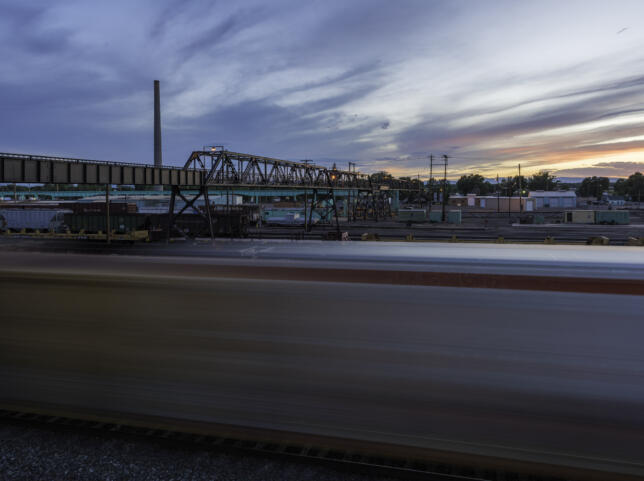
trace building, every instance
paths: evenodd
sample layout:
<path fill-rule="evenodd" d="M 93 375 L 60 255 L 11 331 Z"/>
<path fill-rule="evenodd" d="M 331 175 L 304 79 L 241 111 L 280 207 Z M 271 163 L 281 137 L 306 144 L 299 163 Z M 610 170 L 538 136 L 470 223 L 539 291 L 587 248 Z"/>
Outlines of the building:
<path fill-rule="evenodd" d="M 569 209 L 577 207 L 577 196 L 574 190 L 562 191 L 542 191 L 538 190 L 536 191 L 530 191 L 528 195 L 529 198 L 534 199 L 535 204 L 534 206 L 535 210 L 546 209 Z"/>
<path fill-rule="evenodd" d="M 601 198 L 602 202 L 607 204 L 613 207 L 623 207 L 625 204 L 625 200 L 624 196 L 612 195 L 607 192 L 604 192 Z"/>
<path fill-rule="evenodd" d="M 460 195 L 456 194 L 449 197 L 449 206 L 464 208 L 470 210 L 474 210 L 494 212 L 530 212 L 535 210 L 535 200 L 525 197 L 520 198 L 518 197 L 496 196 L 492 195 L 482 196 L 474 194 Z"/>

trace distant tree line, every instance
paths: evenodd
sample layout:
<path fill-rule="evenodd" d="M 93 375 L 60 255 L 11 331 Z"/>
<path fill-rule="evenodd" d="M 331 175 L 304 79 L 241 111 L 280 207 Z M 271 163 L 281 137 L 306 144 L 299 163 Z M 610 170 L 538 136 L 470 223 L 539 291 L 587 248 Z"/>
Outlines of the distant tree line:
<path fill-rule="evenodd" d="M 618 179 L 614 186 L 614 191 L 617 195 L 624 196 L 633 201 L 640 201 L 644 195 L 644 174 L 637 172 L 625 179 Z"/>
<path fill-rule="evenodd" d="M 464 195 L 468 194 L 487 195 L 498 192 L 499 194 L 512 196 L 527 193 L 528 190 L 555 190 L 560 187 L 560 183 L 555 176 L 546 171 L 541 171 L 527 178 L 524 176 L 510 176 L 499 180 L 498 184 L 493 184 L 485 180 L 483 176 L 476 174 L 462 175 L 456 184 L 458 192 Z"/>
<path fill-rule="evenodd" d="M 615 195 L 621 196 L 633 201 L 640 201 L 644 192 L 644 176 L 639 171 L 624 179 L 618 179 L 613 186 L 613 191 Z M 610 191 L 610 179 L 606 177 L 591 176 L 583 179 L 577 191 L 578 195 L 582 197 L 594 197 L 598 200 L 601 199 L 603 193 Z"/>
<path fill-rule="evenodd" d="M 604 192 L 608 191 L 610 186 L 610 182 L 609 178 L 605 177 L 599 177 L 594 176 L 590 177 L 587 177 L 582 180 L 581 184 L 577 190 L 577 194 L 582 197 L 595 197 L 598 201 Z"/>
<path fill-rule="evenodd" d="M 599 200 L 604 192 L 610 191 L 610 178 L 593 176 L 584 178 L 580 183 L 565 183 L 548 171 L 540 171 L 528 177 L 522 176 L 511 176 L 499 179 L 498 184 L 494 184 L 487 180 L 480 174 L 470 174 L 461 176 L 455 184 L 447 182 L 443 187 L 443 179 L 431 179 L 426 183 L 420 182 L 417 178 L 405 177 L 400 179 L 409 181 L 413 187 L 413 191 L 406 193 L 401 193 L 401 199 L 410 202 L 429 202 L 431 196 L 429 189 L 431 185 L 434 200 L 438 200 L 444 188 L 448 196 L 457 192 L 464 195 L 470 194 L 485 195 L 499 194 L 505 196 L 518 196 L 520 190 L 522 195 L 535 190 L 552 191 L 563 189 L 575 189 L 579 197 L 594 197 Z M 644 175 L 637 172 L 625 179 L 618 179 L 613 185 L 613 192 L 630 200 L 639 201 L 644 195 Z M 383 182 L 395 178 L 385 170 L 372 175 L 372 179 L 377 182 Z"/>
<path fill-rule="evenodd" d="M 576 188 L 577 194 L 581 197 L 594 197 L 599 200 L 604 192 L 610 191 L 610 178 L 593 176 L 584 178 L 580 184 L 567 184 L 563 183 L 548 171 L 541 171 L 529 177 L 519 176 L 510 176 L 499 180 L 498 184 L 493 184 L 478 174 L 470 174 L 461 176 L 456 184 L 457 191 L 461 194 L 489 195 L 497 192 L 504 196 L 508 195 L 515 196 L 524 191 L 534 191 L 538 190 L 551 191 L 567 188 Z M 639 201 L 644 195 L 644 175 L 637 171 L 626 179 L 618 179 L 613 186 L 613 192 L 618 195 L 634 201 Z"/>

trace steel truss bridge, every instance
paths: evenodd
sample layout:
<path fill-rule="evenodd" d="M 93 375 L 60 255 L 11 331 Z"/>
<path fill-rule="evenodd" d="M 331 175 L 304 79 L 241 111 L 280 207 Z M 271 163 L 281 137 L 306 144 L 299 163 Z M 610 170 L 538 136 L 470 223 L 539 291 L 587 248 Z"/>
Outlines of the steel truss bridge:
<path fill-rule="evenodd" d="M 166 185 L 186 187 L 211 186 L 286 188 L 314 188 L 368 190 L 409 190 L 410 183 L 395 179 L 384 182 L 374 182 L 371 176 L 357 172 L 319 166 L 306 162 L 296 162 L 233 152 L 219 151 L 196 151 L 191 154 L 183 167 L 157 167 L 153 165 L 9 153 L 0 153 L 0 183 L 90 184 L 105 185 Z"/>
<path fill-rule="evenodd" d="M 0 153 L 0 183 L 92 184 L 101 185 L 171 185 L 171 197 L 168 215 L 168 238 L 174 230 L 186 235 L 176 224 L 176 219 L 190 209 L 203 217 L 213 237 L 211 212 L 208 191 L 208 187 L 240 188 L 301 189 L 307 192 L 313 188 L 313 195 L 305 199 L 305 211 L 310 213 L 305 220 L 305 229 L 310 231 L 313 209 L 323 207 L 333 215 L 338 233 L 339 229 L 335 191 L 340 189 L 354 193 L 349 202 L 349 216 L 356 218 L 383 218 L 390 215 L 389 191 L 411 190 L 410 183 L 396 179 L 376 183 L 371 176 L 357 172 L 319 166 L 308 162 L 296 162 L 217 149 L 192 152 L 183 167 L 158 167 L 151 165 L 32 155 Z M 195 207 L 195 201 L 204 198 L 206 208 L 204 213 Z M 186 203 L 178 212 L 174 212 L 177 196 Z M 196 187 L 197 193 L 186 198 L 186 189 L 194 191 Z"/>
<path fill-rule="evenodd" d="M 379 190 L 388 189 L 407 190 L 411 187 L 408 182 L 395 179 L 388 182 L 373 183 L 371 176 L 357 172 L 319 166 L 305 162 L 296 162 L 227 151 L 194 151 L 185 164 L 183 169 L 206 171 L 205 184 L 211 186 L 232 185 L 242 187 L 252 186 L 257 187 L 266 186 L 282 188 L 310 188 L 315 187 L 336 189 Z"/>

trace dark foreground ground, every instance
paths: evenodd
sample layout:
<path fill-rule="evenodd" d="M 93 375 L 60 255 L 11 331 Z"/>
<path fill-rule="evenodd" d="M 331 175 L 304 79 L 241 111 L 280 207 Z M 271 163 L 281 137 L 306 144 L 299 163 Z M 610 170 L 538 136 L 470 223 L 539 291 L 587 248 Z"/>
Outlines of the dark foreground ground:
<path fill-rule="evenodd" d="M 385 481 L 391 478 L 376 477 L 372 474 L 354 474 L 348 471 L 281 457 L 271 457 L 235 452 L 224 452 L 202 447 L 181 445 L 156 439 L 149 439 L 37 425 L 16 421 L 3 421 L 0 425 L 0 479 L 9 481 L 28 480 L 122 480 L 126 479 L 145 480 L 170 480 L 283 481 L 318 480 L 323 481 L 364 481 L 368 480 Z"/>

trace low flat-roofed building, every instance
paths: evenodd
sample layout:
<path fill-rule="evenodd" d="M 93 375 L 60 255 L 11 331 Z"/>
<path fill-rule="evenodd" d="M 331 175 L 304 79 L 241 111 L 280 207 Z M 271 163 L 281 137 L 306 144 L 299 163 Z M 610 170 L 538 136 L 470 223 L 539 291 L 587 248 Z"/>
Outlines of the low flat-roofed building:
<path fill-rule="evenodd" d="M 618 207 L 624 206 L 625 204 L 625 200 L 624 196 L 612 195 L 607 192 L 603 192 L 601 200 L 603 200 L 601 201 L 611 206 Z"/>
<path fill-rule="evenodd" d="M 534 210 L 535 204 L 534 200 L 526 197 L 513 197 L 489 195 L 483 196 L 472 194 L 463 195 L 458 194 L 450 196 L 449 201 L 450 206 L 458 207 L 472 210 L 509 212 L 529 212 Z"/>
<path fill-rule="evenodd" d="M 564 208 L 567 209 L 576 207 L 577 203 L 577 196 L 574 190 L 562 191 L 542 191 L 539 190 L 535 191 L 530 191 L 528 197 L 535 200 L 535 210 L 544 209 L 560 209 Z"/>

